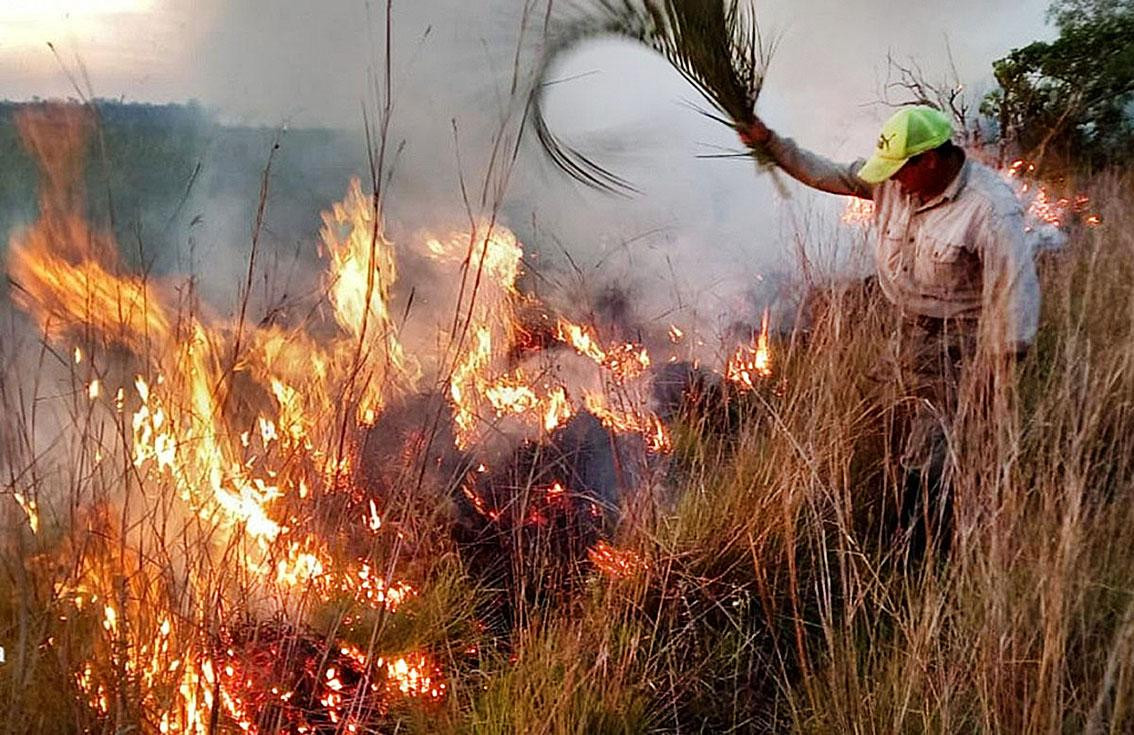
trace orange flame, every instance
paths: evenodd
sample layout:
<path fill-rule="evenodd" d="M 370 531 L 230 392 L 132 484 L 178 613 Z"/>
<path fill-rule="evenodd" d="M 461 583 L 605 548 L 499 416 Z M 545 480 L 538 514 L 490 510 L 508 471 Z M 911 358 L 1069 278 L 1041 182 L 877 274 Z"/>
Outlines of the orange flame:
<path fill-rule="evenodd" d="M 592 327 L 577 324 L 561 317 L 557 322 L 556 339 L 570 346 L 579 354 L 588 358 L 609 372 L 616 382 L 620 383 L 632 380 L 642 375 L 650 366 L 651 360 L 647 350 L 639 344 L 627 343 L 608 349 L 603 348 Z"/>
<path fill-rule="evenodd" d="M 356 375 L 376 375 L 359 398 L 358 420 L 374 417 L 386 397 L 379 389 L 404 390 L 414 382 L 414 364 L 404 357 L 389 320 L 388 297 L 395 273 L 389 244 L 378 234 L 375 216 L 357 183 L 324 220 L 323 242 L 330 256 L 329 297 L 345 335 L 323 348 L 305 334 L 271 327 L 246 327 L 239 356 L 231 326 L 211 327 L 195 316 L 175 311 L 176 298 L 163 284 L 123 272 L 112 237 L 88 225 L 78 184 L 88 121 L 77 107 L 21 115 L 18 123 L 24 140 L 43 168 L 39 220 L 10 241 L 9 264 L 17 302 L 34 316 L 48 337 L 56 341 L 83 325 L 88 337 L 128 348 L 147 364 L 131 388 L 106 385 L 94 375 L 85 385 L 88 399 L 115 396 L 106 408 L 125 422 L 132 479 L 144 485 L 139 501 L 184 532 L 186 545 L 200 542 L 181 582 L 187 592 L 169 592 L 168 606 L 191 621 L 203 613 L 181 599 L 238 582 L 216 572 L 209 554 L 219 548 L 250 574 L 241 579 L 266 598 L 299 587 L 324 599 L 346 596 L 360 605 L 394 611 L 417 593 L 411 585 L 374 574 L 368 562 L 342 565 L 303 528 L 304 520 L 280 512 L 281 500 L 307 500 L 320 472 L 296 477 L 292 465 L 324 462 L 336 470 L 350 467 L 350 455 L 330 459 L 314 448 L 338 427 L 336 401 Z M 149 569 L 144 557 L 122 559 L 94 552 L 78 574 L 83 584 L 98 592 L 75 595 L 76 615 L 98 601 L 99 665 L 84 664 L 75 680 L 96 711 L 106 713 L 122 685 L 121 675 L 142 684 L 137 704 L 162 732 L 204 732 L 210 727 L 219 672 L 193 635 L 181 637 L 159 604 L 168 571 Z M 241 427 L 225 403 L 237 372 L 258 383 L 276 412 L 251 416 Z M 116 563 L 131 569 L 129 578 L 149 587 L 132 591 L 124 605 L 117 602 Z M 36 499 L 15 492 L 34 532 L 39 529 Z M 221 702 L 235 720 L 243 717 L 236 699 L 222 693 Z M 95 358 L 77 347 L 70 351 L 74 365 L 93 365 Z M 135 534 L 164 532 L 148 524 L 137 524 Z M 369 529 L 381 527 L 374 508 Z M 134 537 L 120 547 L 132 554 Z M 196 520 L 186 524 L 182 508 Z"/>
<path fill-rule="evenodd" d="M 548 394 L 543 412 L 543 427 L 546 432 L 550 432 L 561 426 L 573 416 L 574 412 L 568 401 L 564 387 L 557 387 Z"/>
<path fill-rule="evenodd" d="M 318 531 L 323 522 L 316 500 L 337 494 L 346 507 L 344 536 L 374 542 L 407 529 L 380 516 L 384 506 L 355 485 L 363 440 L 384 409 L 423 382 L 423 364 L 448 393 L 458 445 L 469 446 L 492 416 L 547 433 L 558 429 L 581 408 L 566 386 L 546 379 L 535 383 L 510 359 L 520 331 L 515 316 L 523 252 L 513 233 L 479 222 L 472 232 L 412 241 L 408 247 L 464 287 L 450 345 L 432 359 L 408 355 L 391 312 L 399 265 L 373 199 L 353 179 L 343 199 L 324 214 L 320 237 L 331 330 L 227 322 L 186 312 L 171 284 L 129 273 L 119 261 L 115 238 L 86 222 L 79 181 L 89 120 L 73 110 L 20 119 L 21 134 L 43 168 L 39 219 L 9 243 L 14 299 L 33 316 L 50 340 L 60 341 L 82 329 L 85 346 L 61 345 L 90 408 L 121 422 L 132 493 L 130 513 L 144 519 L 124 538 L 89 557 L 74 581 L 74 611 L 96 635 L 91 659 L 74 678 L 96 714 L 108 715 L 127 690 L 146 720 L 163 732 L 207 732 L 219 716 L 252 733 L 267 701 L 287 704 L 295 690 L 259 691 L 261 676 L 234 651 L 220 652 L 203 630 L 219 636 L 240 612 L 233 600 L 248 600 L 303 621 L 311 601 L 346 605 L 355 612 L 398 613 L 418 595 L 417 587 L 393 576 L 388 560 L 360 557 L 356 547 Z M 611 431 L 639 433 L 654 452 L 669 451 L 670 437 L 659 418 L 628 397 L 652 362 L 644 347 L 631 343 L 602 346 L 594 330 L 562 320 L 558 337 L 599 366 L 605 386 L 617 386 L 617 408 L 600 395 L 584 396 L 583 402 Z M 351 715 L 352 677 L 370 670 L 383 693 L 427 701 L 443 698 L 447 689 L 438 664 L 423 652 L 370 660 L 352 649 L 353 675 L 342 659 L 314 666 L 318 703 L 344 731 L 361 726 Z M 99 365 L 103 345 L 123 346 L 135 358 L 137 375 L 124 384 Z M 176 575 L 141 549 L 167 548 L 166 527 L 187 550 Z M 33 532 L 40 531 L 40 512 L 33 493 L 12 490 Z M 501 517 L 470 485 L 463 490 L 477 511 L 494 520 Z M 557 482 L 545 491 L 548 504 L 565 502 L 566 489 Z M 138 587 L 121 595 L 120 579 Z M 101 446 L 90 457 L 102 461 Z"/>
<path fill-rule="evenodd" d="M 664 454 L 671 451 L 672 445 L 668 429 L 665 425 L 654 413 L 643 410 L 617 410 L 610 407 L 605 396 L 595 393 L 588 393 L 584 399 L 587 410 L 595 416 L 607 428 L 618 433 L 635 433 L 641 435 L 651 451 Z"/>
<path fill-rule="evenodd" d="M 768 327 L 768 313 L 766 309 L 762 317 L 760 333 L 757 337 L 753 346 L 740 346 L 726 365 L 726 378 L 744 390 L 753 389 L 759 380 L 768 377 L 772 374 Z"/>
<path fill-rule="evenodd" d="M 597 338 L 591 328 L 571 322 L 561 317 L 558 322 L 556 335 L 559 340 L 571 346 L 580 354 L 589 358 L 599 365 L 603 365 L 606 360 L 606 353 L 600 346 Z"/>
<path fill-rule="evenodd" d="M 396 261 L 392 245 L 383 235 L 374 204 L 363 195 L 359 179 L 352 178 L 346 197 L 322 215 L 324 224 L 320 236 L 331 262 L 329 292 L 336 320 L 367 352 L 372 351 L 382 358 L 368 363 L 376 373 L 367 381 L 357 409 L 359 423 L 372 424 L 384 405 L 383 389 L 388 387 L 404 392 L 414 389 L 418 375 L 417 365 L 406 354 L 398 338 L 389 312 L 390 290 L 397 277 Z"/>

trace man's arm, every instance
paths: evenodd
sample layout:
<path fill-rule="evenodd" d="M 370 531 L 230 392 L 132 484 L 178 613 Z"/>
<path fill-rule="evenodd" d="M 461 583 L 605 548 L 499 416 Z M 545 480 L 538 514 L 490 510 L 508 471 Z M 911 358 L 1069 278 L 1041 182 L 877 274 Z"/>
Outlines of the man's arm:
<path fill-rule="evenodd" d="M 874 187 L 860 179 L 856 174 L 864 162 L 860 160 L 850 164 L 839 164 L 800 148 L 792 139 L 779 136 L 758 120 L 752 126 L 739 132 L 741 139 L 746 145 L 759 147 L 767 151 L 781 169 L 794 178 L 807 186 L 829 193 L 873 199 Z"/>
<path fill-rule="evenodd" d="M 1010 210 L 991 213 L 983 226 L 984 236 L 980 245 L 983 276 L 983 298 L 985 319 L 988 323 L 986 332 L 991 338 L 994 351 L 1003 354 L 1020 354 L 1027 350 L 1035 338 L 1038 328 L 1041 298 L 1033 251 L 1025 236 L 1023 211 L 1018 205 Z"/>

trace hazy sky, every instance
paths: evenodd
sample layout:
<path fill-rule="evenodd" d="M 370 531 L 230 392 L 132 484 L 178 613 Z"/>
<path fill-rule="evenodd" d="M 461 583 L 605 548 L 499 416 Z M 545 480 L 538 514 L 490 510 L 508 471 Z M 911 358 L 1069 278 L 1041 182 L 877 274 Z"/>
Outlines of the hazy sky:
<path fill-rule="evenodd" d="M 199 100 L 231 121 L 268 124 L 358 126 L 381 35 L 382 0 L 0 0 L 0 98 L 73 96 L 72 77 L 101 97 L 148 101 Z M 767 0 L 757 3 L 764 29 L 781 38 L 760 110 L 773 125 L 830 154 L 856 156 L 864 152 L 886 110 L 868 104 L 877 98 L 887 51 L 899 58 L 916 57 L 932 79 L 947 71 L 946 48 L 951 48 L 963 81 L 977 98 L 990 81 L 990 62 L 1012 48 L 1051 33 L 1043 21 L 1048 0 L 968 0 L 898 3 L 887 0 Z M 497 118 L 502 108 L 525 0 L 394 0 L 394 74 L 400 119 L 411 130 L 437 119 L 439 132 L 449 139 L 452 119 L 471 129 Z M 583 51 L 564 65 L 563 77 L 578 77 L 557 87 L 554 108 L 562 130 L 610 130 L 613 146 L 655 141 L 664 147 L 687 148 L 691 142 L 730 143 L 681 106 L 697 99 L 663 63 L 641 51 L 609 44 Z"/>
<path fill-rule="evenodd" d="M 71 96 L 72 84 L 65 69 L 80 78 L 85 72 L 96 95 L 150 101 L 200 100 L 231 120 L 266 123 L 357 125 L 376 43 L 384 3 L 379 0 L 0 0 L 0 98 Z M 800 139 L 828 150 L 859 150 L 885 112 L 865 105 L 875 99 L 888 50 L 900 58 L 917 57 L 932 78 L 945 72 L 945 47 L 950 46 L 964 82 L 977 90 L 988 83 L 990 62 L 1009 49 L 1050 33 L 1043 21 L 1048 0 L 964 0 L 897 4 L 889 0 L 769 0 L 757 4 L 765 29 L 782 37 L 762 110 L 773 124 L 787 125 Z M 418 110 L 432 107 L 446 119 L 493 108 L 517 36 L 524 0 L 395 0 L 394 63 L 403 105 Z M 569 67 L 584 78 L 562 86 L 571 104 L 564 123 L 629 122 L 681 114 L 674 101 L 688 94 L 662 64 L 639 53 L 610 49 L 582 53 Z M 61 60 L 47 47 L 53 42 Z"/>
<path fill-rule="evenodd" d="M 0 95 L 14 98 L 69 94 L 70 84 L 46 44 L 53 41 L 69 66 L 80 57 L 96 92 L 102 96 L 161 101 L 197 97 L 235 117 L 273 122 L 287 116 L 315 122 L 348 122 L 356 117 L 363 75 L 370 57 L 367 0 L 1 0 L 0 5 Z M 876 73 L 888 48 L 900 56 L 915 54 L 930 68 L 942 60 L 947 36 L 964 77 L 986 76 L 990 61 L 1012 47 L 1045 35 L 1044 16 L 1047 0 L 971 0 L 896 4 L 888 0 L 774 0 L 758 3 L 766 28 L 783 36 L 769 95 L 790 97 L 796 107 L 833 99 L 866 101 L 873 95 Z M 403 65 L 431 66 L 442 59 L 473 84 L 492 54 L 485 46 L 510 43 L 518 27 L 523 0 L 395 0 L 395 45 Z M 620 72 L 615 64 L 601 73 L 615 77 Z M 635 92 L 648 97 L 649 80 Z M 379 15 L 385 3 L 371 1 Z"/>

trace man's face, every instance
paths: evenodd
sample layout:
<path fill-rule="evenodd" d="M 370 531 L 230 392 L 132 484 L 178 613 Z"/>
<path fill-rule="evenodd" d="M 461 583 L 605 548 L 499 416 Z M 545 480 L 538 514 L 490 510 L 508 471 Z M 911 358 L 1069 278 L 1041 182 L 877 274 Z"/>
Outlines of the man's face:
<path fill-rule="evenodd" d="M 919 196 L 937 189 L 940 185 L 941 169 L 940 156 L 936 150 L 930 150 L 909 159 L 893 177 L 907 194 Z"/>

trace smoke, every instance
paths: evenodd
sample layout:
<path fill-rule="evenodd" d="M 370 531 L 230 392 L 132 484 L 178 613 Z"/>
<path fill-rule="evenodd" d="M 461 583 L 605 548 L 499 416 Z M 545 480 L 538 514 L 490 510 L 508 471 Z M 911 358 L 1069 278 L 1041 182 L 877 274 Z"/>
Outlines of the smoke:
<path fill-rule="evenodd" d="M 555 130 L 634 183 L 641 193 L 624 199 L 585 190 L 550 168 L 531 138 L 521 142 L 512 161 L 523 97 L 542 38 L 545 2 L 431 0 L 392 3 L 390 59 L 391 114 L 386 161 L 390 177 L 383 201 L 391 238 L 405 240 L 421 229 L 444 231 L 468 226 L 469 215 L 492 217 L 521 236 L 532 273 L 526 285 L 580 317 L 606 320 L 632 331 L 662 333 L 673 322 L 711 342 L 737 322 L 755 323 L 767 303 L 775 300 L 800 242 L 812 249 L 840 236 L 820 226 L 841 203 L 788 184 L 788 201 L 745 160 L 703 158 L 739 148 L 731 132 L 697 114 L 694 93 L 662 60 L 626 42 L 595 42 L 562 61 L 548 112 Z M 153 32 L 115 35 L 119 55 L 92 34 L 72 33 L 64 48 L 82 55 L 93 92 L 105 96 L 199 98 L 227 124 L 266 127 L 239 149 L 207 140 L 200 157 L 202 172 L 175 233 L 180 254 L 164 264 L 171 271 L 190 267 L 206 300 L 230 312 L 248 256 L 260 185 L 276 127 L 284 127 L 261 234 L 262 263 L 276 263 L 276 272 L 257 281 L 257 307 L 271 308 L 274 298 L 314 288 L 314 240 L 319 210 L 343 195 L 350 175 L 369 176 L 363 116 L 376 137 L 385 83 L 385 4 L 352 0 L 317 3 L 284 0 L 271 4 L 212 0 L 187 13 L 163 2 L 152 2 Z M 952 61 L 976 100 L 988 83 L 991 59 L 1044 33 L 1041 1 L 990 6 L 970 0 L 944 7 L 912 5 L 898 10 L 879 0 L 844 6 L 818 0 L 761 3 L 762 26 L 779 41 L 760 111 L 773 126 L 819 152 L 848 161 L 864 153 L 887 109 L 877 105 L 887 51 L 899 59 L 916 58 L 931 78 L 944 78 Z M 315 143 L 305 128 L 327 127 L 342 131 Z M 137 14 L 117 19 L 138 31 Z M 0 82 L 19 90 L 2 72 Z"/>

